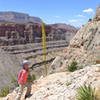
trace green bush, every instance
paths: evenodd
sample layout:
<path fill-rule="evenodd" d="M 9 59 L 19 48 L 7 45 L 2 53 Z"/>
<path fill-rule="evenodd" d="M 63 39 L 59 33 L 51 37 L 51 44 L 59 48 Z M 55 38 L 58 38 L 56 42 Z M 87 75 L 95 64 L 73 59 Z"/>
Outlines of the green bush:
<path fill-rule="evenodd" d="M 74 61 L 68 66 L 68 70 L 71 72 L 73 72 L 78 69 L 77 63 L 78 62 Z"/>
<path fill-rule="evenodd" d="M 83 86 L 79 88 L 78 87 L 77 94 L 77 100 L 98 100 L 95 95 L 95 89 L 91 89 L 93 88 L 89 85 L 85 85 Z"/>
<path fill-rule="evenodd" d="M 36 76 L 33 74 L 32 76 L 31 73 L 28 77 L 28 82 L 34 82 L 32 81 L 36 80 Z"/>
<path fill-rule="evenodd" d="M 0 97 L 4 97 L 8 95 L 10 92 L 10 88 L 8 87 L 4 87 L 6 88 L 2 88 L 0 92 Z"/>

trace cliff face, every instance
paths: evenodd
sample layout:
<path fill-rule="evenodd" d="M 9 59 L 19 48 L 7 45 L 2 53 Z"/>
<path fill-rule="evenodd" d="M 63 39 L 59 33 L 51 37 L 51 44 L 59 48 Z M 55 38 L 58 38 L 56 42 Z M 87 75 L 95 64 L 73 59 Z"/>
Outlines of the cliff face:
<path fill-rule="evenodd" d="M 100 19 L 100 4 L 96 10 L 96 13 L 93 19 L 95 21 L 99 21 Z"/>
<path fill-rule="evenodd" d="M 90 21 L 80 29 L 72 40 L 71 39 L 70 46 L 75 47 L 79 47 L 79 48 L 83 46 L 84 49 L 87 50 L 91 50 L 97 47 L 98 46 L 100 46 L 100 6 L 99 6 L 96 11 L 96 13 L 93 19 Z"/>
<path fill-rule="evenodd" d="M 42 35 L 41 28 L 41 24 L 42 20 L 41 19 L 37 17 L 29 16 L 28 14 L 15 12 L 0 12 L 0 46 L 14 45 L 21 44 L 32 43 L 37 42 L 41 42 L 41 33 Z M 74 27 L 69 25 L 63 24 L 60 23 L 60 24 L 45 25 L 45 29 L 47 37 L 47 41 L 52 40 L 50 41 L 57 40 L 66 40 L 69 44 L 70 39 L 74 36 L 77 31 L 78 30 Z"/>
<path fill-rule="evenodd" d="M 13 88 L 13 84 L 11 82 L 13 77 L 17 77 L 17 71 L 15 71 L 20 69 L 20 67 L 18 67 L 20 59 L 18 59 L 15 55 L 11 55 L 6 52 L 0 48 L 0 77 L 1 75 L 0 80 L 2 80 L 0 83 L 0 89 L 6 86 L 12 86 Z"/>
<path fill-rule="evenodd" d="M 70 46 L 75 47 L 82 47 L 83 45 L 83 48 L 87 50 L 91 50 L 98 46 L 100 46 L 100 27 L 99 29 L 100 25 L 100 21 L 90 21 L 92 22 L 88 22 L 83 28 L 79 30 L 73 39 L 71 40 L 70 45 Z"/>
<path fill-rule="evenodd" d="M 61 56 L 60 54 L 55 60 L 50 67 L 50 69 L 51 73 L 56 71 L 59 70 L 65 69 L 65 71 L 72 61 L 76 61 L 79 65 L 79 66 L 83 66 L 83 67 L 87 65 L 90 65 L 94 63 L 99 62 L 100 64 L 100 6 L 99 6 L 96 11 L 95 17 L 80 29 L 72 39 L 70 42 L 69 48 L 68 46 L 63 52 Z M 54 68 L 56 70 L 51 70 Z"/>
<path fill-rule="evenodd" d="M 11 23 L 13 24 L 9 23 L 5 23 L 7 24 L 0 24 L 0 45 L 4 45 L 2 46 L 6 45 L 10 45 L 21 44 L 30 43 L 35 41 L 34 38 L 38 36 L 39 38 L 41 35 L 41 26 L 34 24 L 36 25 L 30 24 L 19 24 Z M 34 33 L 36 34 L 33 34 Z"/>
<path fill-rule="evenodd" d="M 24 44 L 28 43 L 41 42 L 41 34 L 42 36 L 41 25 L 39 24 L 31 24 L 33 23 L 24 24 L 8 23 L 0 23 L 0 45 L 4 46 L 7 45 L 5 46 L 9 45 Z M 74 36 L 77 31 L 78 30 L 74 28 L 73 30 L 70 26 L 70 29 L 66 29 L 62 27 L 56 28 L 51 25 L 45 25 L 45 29 L 47 37 L 47 41 L 52 40 L 50 41 L 57 40 L 66 40 L 68 43 L 70 39 Z"/>

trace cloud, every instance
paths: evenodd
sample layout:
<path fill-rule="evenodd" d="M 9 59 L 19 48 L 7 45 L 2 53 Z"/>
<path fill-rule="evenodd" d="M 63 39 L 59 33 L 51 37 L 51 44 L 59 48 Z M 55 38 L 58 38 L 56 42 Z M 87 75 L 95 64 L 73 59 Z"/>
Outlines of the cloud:
<path fill-rule="evenodd" d="M 75 22 L 73 23 L 80 21 L 76 19 L 71 19 L 73 20 L 68 20 L 68 22 L 72 23 Z"/>
<path fill-rule="evenodd" d="M 95 11 L 91 8 L 83 10 L 84 13 L 93 13 Z"/>
<path fill-rule="evenodd" d="M 81 17 L 82 18 L 86 17 L 86 16 L 79 14 L 75 16 L 77 17 Z"/>
<path fill-rule="evenodd" d="M 85 24 L 85 20 L 83 19 L 70 19 L 72 20 L 68 20 L 67 23 L 73 25 L 77 27 L 80 27 Z"/>
<path fill-rule="evenodd" d="M 61 18 L 63 16 L 53 16 L 56 18 Z"/>

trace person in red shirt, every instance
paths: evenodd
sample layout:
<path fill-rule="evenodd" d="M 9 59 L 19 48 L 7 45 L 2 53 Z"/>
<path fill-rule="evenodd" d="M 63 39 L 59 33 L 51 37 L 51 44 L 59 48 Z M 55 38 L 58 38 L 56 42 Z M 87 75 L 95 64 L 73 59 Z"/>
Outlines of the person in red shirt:
<path fill-rule="evenodd" d="M 23 92 L 23 90 L 26 86 L 27 88 L 27 89 L 25 97 L 26 98 L 32 94 L 30 94 L 31 92 L 31 84 L 32 83 L 28 82 L 28 75 L 31 73 L 29 71 L 30 67 L 29 66 L 31 63 L 26 60 L 24 60 L 21 65 L 23 68 L 24 69 L 21 69 L 18 75 L 18 79 L 19 89 L 16 97 L 15 100 L 20 100 L 21 96 Z"/>

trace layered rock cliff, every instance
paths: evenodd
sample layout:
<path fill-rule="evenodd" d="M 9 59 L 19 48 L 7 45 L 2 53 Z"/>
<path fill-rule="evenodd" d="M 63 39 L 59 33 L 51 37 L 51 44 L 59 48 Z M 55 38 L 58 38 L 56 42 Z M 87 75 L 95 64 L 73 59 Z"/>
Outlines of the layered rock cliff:
<path fill-rule="evenodd" d="M 15 12 L 0 12 L 0 46 L 3 45 L 1 46 L 7 45 L 5 46 L 9 45 L 24 44 L 28 43 L 41 42 L 41 33 L 42 35 L 41 28 L 41 24 L 42 20 L 40 18 L 36 17 L 29 16 L 28 14 Z M 45 29 L 47 37 L 47 41 L 60 40 L 66 40 L 68 43 L 73 36 L 74 36 L 78 29 L 77 29 L 74 27 L 69 25 L 63 24 L 59 23 L 61 24 L 47 25 L 46 23 L 45 28 Z"/>
<path fill-rule="evenodd" d="M 32 43 L 41 42 L 42 38 L 41 37 L 42 33 L 41 29 L 41 25 L 39 24 L 35 24 L 31 23 L 25 24 L 9 23 L 0 23 L 0 44 L 1 46 L 14 45 L 21 44 Z M 66 29 L 62 27 L 56 28 L 50 25 L 45 25 L 45 29 L 47 38 L 47 41 L 63 40 L 67 40 L 65 41 L 69 43 L 70 39 L 74 36 L 77 31 L 77 29 L 75 28 L 70 27 L 72 26 L 68 26 L 71 28 L 69 29 L 66 28 Z M 67 26 L 69 25 L 64 25 Z"/>

